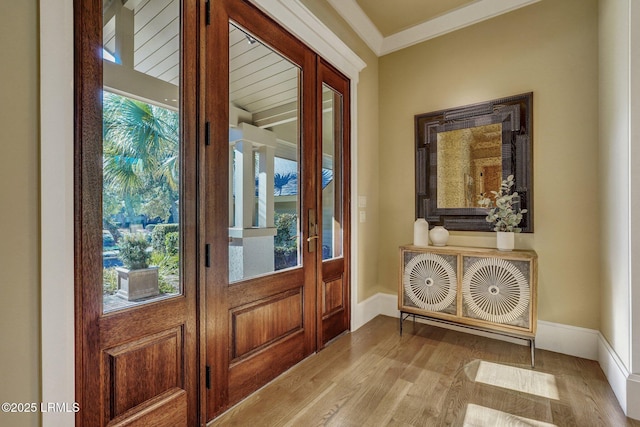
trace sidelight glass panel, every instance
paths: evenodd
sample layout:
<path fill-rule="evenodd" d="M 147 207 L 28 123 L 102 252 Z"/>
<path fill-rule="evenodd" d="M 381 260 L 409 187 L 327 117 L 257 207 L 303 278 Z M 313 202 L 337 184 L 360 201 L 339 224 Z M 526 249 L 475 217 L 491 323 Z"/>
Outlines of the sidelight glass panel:
<path fill-rule="evenodd" d="M 102 218 L 103 309 L 105 313 L 181 294 L 180 157 L 179 73 L 180 67 L 180 0 L 144 0 L 136 2 L 106 1 L 103 8 L 103 195 Z"/>
<path fill-rule="evenodd" d="M 300 197 L 301 169 L 299 164 L 300 126 L 299 99 L 301 72 L 298 67 L 250 34 L 234 24 L 229 24 L 229 122 L 229 283 L 299 266 L 301 262 L 300 249 Z"/>
<path fill-rule="evenodd" d="M 322 256 L 323 260 L 341 257 L 343 253 L 343 235 L 342 231 L 343 215 L 343 208 L 342 204 L 343 194 L 342 175 L 343 171 L 342 152 L 342 133 L 343 129 L 342 116 L 342 95 L 323 83 L 322 94 Z"/>

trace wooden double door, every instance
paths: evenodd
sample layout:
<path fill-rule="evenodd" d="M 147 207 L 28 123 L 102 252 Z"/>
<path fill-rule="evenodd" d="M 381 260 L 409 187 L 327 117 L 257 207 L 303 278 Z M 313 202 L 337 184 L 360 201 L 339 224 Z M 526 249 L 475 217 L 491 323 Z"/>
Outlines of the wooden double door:
<path fill-rule="evenodd" d="M 80 408 L 76 425 L 202 425 L 348 329 L 350 320 L 349 81 L 302 43 L 244 0 L 153 0 L 103 1 L 75 0 L 76 177 L 76 393 Z M 152 265 L 156 289 L 134 290 L 133 276 L 122 273 L 136 239 Z"/>
<path fill-rule="evenodd" d="M 211 376 L 207 407 L 209 418 L 260 387 L 283 371 L 322 347 L 328 341 L 349 327 L 348 237 L 349 233 L 348 113 L 349 95 L 348 82 L 304 45 L 245 2 L 222 1 L 215 4 L 206 39 L 216 41 L 207 47 L 208 70 L 205 87 L 205 120 L 211 124 L 211 144 L 205 147 L 204 188 L 206 200 L 215 200 L 215 209 L 203 208 L 206 241 L 211 243 L 211 267 L 204 270 L 207 314 L 206 343 L 206 364 Z"/>

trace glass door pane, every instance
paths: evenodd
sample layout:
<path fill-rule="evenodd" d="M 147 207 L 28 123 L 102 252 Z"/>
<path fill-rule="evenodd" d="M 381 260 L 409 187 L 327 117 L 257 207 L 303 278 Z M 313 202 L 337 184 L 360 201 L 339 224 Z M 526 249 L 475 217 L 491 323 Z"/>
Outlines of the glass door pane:
<path fill-rule="evenodd" d="M 105 2 L 103 17 L 103 221 L 103 312 L 109 312 L 181 294 L 180 169 L 180 114 L 179 107 L 180 59 L 180 0 L 144 0 L 137 2 Z"/>
<path fill-rule="evenodd" d="M 300 230 L 299 136 L 299 99 L 301 72 L 298 67 L 249 33 L 233 24 L 229 24 L 229 74 L 230 117 L 229 140 L 229 282 L 235 282 L 285 269 L 301 265 Z"/>
<path fill-rule="evenodd" d="M 322 92 L 322 229 L 322 259 L 326 260 L 341 257 L 343 253 L 343 208 L 342 204 L 343 194 L 342 176 L 343 172 L 342 157 L 342 135 L 343 131 L 342 114 L 342 95 L 323 83 Z"/>

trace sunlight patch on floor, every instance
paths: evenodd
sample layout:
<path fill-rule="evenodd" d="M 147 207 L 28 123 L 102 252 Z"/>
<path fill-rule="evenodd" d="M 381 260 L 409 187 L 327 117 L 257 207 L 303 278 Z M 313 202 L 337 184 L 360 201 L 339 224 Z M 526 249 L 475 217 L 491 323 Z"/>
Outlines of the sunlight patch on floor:
<path fill-rule="evenodd" d="M 472 404 L 468 404 L 463 424 L 464 427 L 484 427 L 489 426 L 496 427 L 507 426 L 512 427 L 517 426 L 540 427 L 557 427 L 556 425 L 523 417 L 518 416 L 478 405 Z"/>
<path fill-rule="evenodd" d="M 476 375 L 475 381 L 490 385 L 530 394 L 536 395 L 542 397 L 558 400 L 559 396 L 556 384 L 555 376 L 537 371 L 483 361 L 480 361 Z"/>

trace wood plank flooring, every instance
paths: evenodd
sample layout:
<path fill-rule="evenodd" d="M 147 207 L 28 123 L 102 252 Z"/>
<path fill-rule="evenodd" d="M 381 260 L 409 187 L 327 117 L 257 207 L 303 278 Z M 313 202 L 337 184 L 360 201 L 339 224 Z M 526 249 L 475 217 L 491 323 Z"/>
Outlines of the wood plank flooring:
<path fill-rule="evenodd" d="M 397 318 L 378 316 L 358 330 L 340 337 L 319 353 L 306 359 L 213 421 L 210 426 L 519 426 L 640 426 L 640 422 L 625 417 L 604 375 L 597 362 L 536 349 L 536 368 L 531 370 L 529 347 L 418 323 L 413 327 L 411 321 L 406 321 L 403 336 L 399 336 Z"/>

